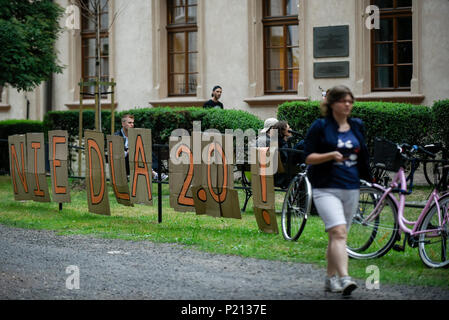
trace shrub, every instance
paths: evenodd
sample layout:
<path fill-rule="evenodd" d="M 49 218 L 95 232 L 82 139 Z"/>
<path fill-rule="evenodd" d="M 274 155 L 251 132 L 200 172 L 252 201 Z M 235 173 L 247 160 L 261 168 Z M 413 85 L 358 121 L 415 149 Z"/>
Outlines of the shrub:
<path fill-rule="evenodd" d="M 22 134 L 34 132 L 43 132 L 43 124 L 41 121 L 25 120 L 6 120 L 4 121 L 0 121 L 0 173 L 9 173 L 9 160 L 8 141 L 7 143 L 8 136 L 18 134 Z"/>
<path fill-rule="evenodd" d="M 435 137 L 444 144 L 447 149 L 449 149 L 449 99 L 445 100 L 435 101 L 435 102 L 432 108 L 433 120 L 432 124 L 435 131 Z"/>
<path fill-rule="evenodd" d="M 432 122 L 432 109 L 425 106 L 398 103 L 376 102 L 355 102 L 352 114 L 353 117 L 361 118 L 364 122 L 366 127 L 367 141 L 368 145 L 372 147 L 375 136 L 384 137 L 396 142 L 400 143 L 404 142 L 412 144 L 424 144 L 430 141 L 432 137 L 431 133 L 433 129 Z M 315 101 L 305 102 L 297 101 L 282 104 L 279 108 L 278 113 L 278 118 L 289 122 L 290 126 L 304 136 L 313 121 L 320 117 L 319 101 Z"/>
<path fill-rule="evenodd" d="M 207 109 L 192 107 L 160 107 L 156 108 L 148 108 L 125 110 L 115 114 L 115 131 L 120 130 L 121 126 L 121 117 L 128 113 L 135 116 L 135 128 L 148 128 L 152 129 L 152 133 L 153 143 L 163 144 L 167 144 L 172 131 L 179 128 L 183 128 L 191 132 L 193 129 L 193 121 L 201 121 L 201 127 L 202 131 L 211 128 L 215 128 L 224 133 L 226 129 L 236 129 L 240 128 L 244 131 L 250 128 L 257 130 L 263 127 L 263 121 L 257 117 L 245 111 L 238 110 Z M 44 120 L 44 131 L 47 132 L 51 130 L 67 130 L 72 143 L 78 135 L 79 111 L 54 111 L 47 114 Z M 83 113 L 83 129 L 94 129 L 95 111 L 86 109 Z M 102 112 L 102 123 L 103 131 L 106 135 L 111 133 L 111 113 L 108 109 Z"/>

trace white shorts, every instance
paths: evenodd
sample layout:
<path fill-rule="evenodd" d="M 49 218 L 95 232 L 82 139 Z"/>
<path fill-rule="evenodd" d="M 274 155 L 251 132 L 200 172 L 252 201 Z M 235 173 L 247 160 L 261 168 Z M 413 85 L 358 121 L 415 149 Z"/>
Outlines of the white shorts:
<path fill-rule="evenodd" d="M 313 189 L 313 200 L 316 208 L 325 225 L 325 230 L 327 233 L 329 229 L 339 225 L 346 225 L 348 232 L 351 225 L 353 217 L 358 208 L 360 189 L 354 189 L 348 190 L 344 189 L 324 188 L 319 188 L 317 189 Z"/>

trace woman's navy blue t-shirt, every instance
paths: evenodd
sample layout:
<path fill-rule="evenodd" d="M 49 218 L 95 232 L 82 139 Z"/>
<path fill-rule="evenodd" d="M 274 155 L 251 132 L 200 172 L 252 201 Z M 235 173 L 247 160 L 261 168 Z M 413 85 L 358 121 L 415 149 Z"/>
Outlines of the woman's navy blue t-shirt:
<path fill-rule="evenodd" d="M 332 168 L 327 187 L 329 188 L 348 189 L 359 189 L 360 185 L 359 173 L 358 171 L 357 164 L 359 159 L 360 149 L 360 144 L 358 140 L 351 130 L 338 133 L 338 142 L 336 150 L 340 152 L 345 159 L 343 162 L 333 162 Z"/>

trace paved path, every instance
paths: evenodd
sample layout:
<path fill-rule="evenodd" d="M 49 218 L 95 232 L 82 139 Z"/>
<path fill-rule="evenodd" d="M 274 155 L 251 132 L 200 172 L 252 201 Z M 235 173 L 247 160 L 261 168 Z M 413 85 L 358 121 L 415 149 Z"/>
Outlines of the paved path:
<path fill-rule="evenodd" d="M 140 299 L 189 300 L 267 300 L 342 299 L 339 294 L 324 293 L 323 289 L 324 277 L 324 270 L 305 264 L 280 262 L 205 253 L 177 245 L 92 238 L 85 236 L 57 236 L 54 232 L 17 229 L 0 225 L 0 299 Z M 363 281 L 358 281 L 361 287 L 353 293 L 352 299 L 449 299 L 449 290 L 426 288 L 381 285 L 381 290 L 367 290 Z M 79 290 L 70 290 L 66 288 L 66 279 L 74 273 L 66 274 L 66 268 L 73 265 L 77 266 L 80 274 Z"/>

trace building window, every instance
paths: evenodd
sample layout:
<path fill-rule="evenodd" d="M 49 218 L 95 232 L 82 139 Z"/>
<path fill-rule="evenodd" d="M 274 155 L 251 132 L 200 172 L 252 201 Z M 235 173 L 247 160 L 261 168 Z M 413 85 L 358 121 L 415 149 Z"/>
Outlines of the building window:
<path fill-rule="evenodd" d="M 264 0 L 263 13 L 264 45 L 264 82 L 265 94 L 296 93 L 299 79 L 299 37 L 298 27 L 298 0 Z"/>
<path fill-rule="evenodd" d="M 412 9 L 412 0 L 375 0 L 371 3 L 380 7 L 380 29 L 373 29 L 371 37 L 372 45 L 372 91 L 409 91 L 411 87 L 411 82 L 413 70 Z"/>
<path fill-rule="evenodd" d="M 96 63 L 95 59 L 96 41 L 95 18 L 94 16 L 95 10 L 95 5 L 96 1 L 83 0 L 81 8 L 82 12 L 81 40 L 82 42 L 82 77 L 84 82 L 95 80 L 96 74 Z M 109 46 L 108 29 L 109 25 L 108 8 L 109 0 L 96 0 L 100 2 L 100 26 L 100 52 L 101 74 L 100 81 L 109 81 Z M 83 92 L 87 92 L 93 94 L 95 91 L 95 86 L 83 87 Z M 105 92 L 107 88 L 102 86 L 100 89 L 101 92 Z M 86 99 L 90 98 L 94 98 L 94 96 L 85 96 Z"/>
<path fill-rule="evenodd" d="M 197 0 L 168 0 L 168 19 L 167 23 L 168 41 L 168 92 L 169 96 L 185 96 L 196 95 L 198 74 L 197 57 L 198 53 L 197 44 Z"/>

